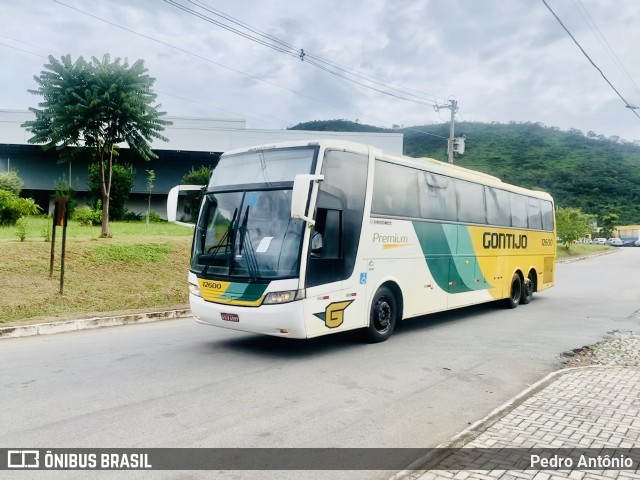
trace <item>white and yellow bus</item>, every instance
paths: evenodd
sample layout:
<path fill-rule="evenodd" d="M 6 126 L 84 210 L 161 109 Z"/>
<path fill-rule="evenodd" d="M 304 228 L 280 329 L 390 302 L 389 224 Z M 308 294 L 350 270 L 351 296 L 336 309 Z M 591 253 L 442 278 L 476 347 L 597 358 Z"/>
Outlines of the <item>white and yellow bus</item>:
<path fill-rule="evenodd" d="M 503 183 L 498 178 L 428 158 L 390 155 L 374 147 L 343 141 L 323 140 L 311 142 L 289 142 L 227 152 L 222 156 L 205 191 L 195 231 L 188 277 L 191 310 L 197 321 L 208 325 L 291 338 L 307 338 L 361 328 L 372 342 L 386 340 L 392 333 L 397 322 L 408 318 L 499 299 L 512 308 L 530 301 L 533 294 L 554 285 L 555 251 L 554 202 L 549 194 Z M 179 186 L 169 195 L 169 219 L 175 219 Z"/>

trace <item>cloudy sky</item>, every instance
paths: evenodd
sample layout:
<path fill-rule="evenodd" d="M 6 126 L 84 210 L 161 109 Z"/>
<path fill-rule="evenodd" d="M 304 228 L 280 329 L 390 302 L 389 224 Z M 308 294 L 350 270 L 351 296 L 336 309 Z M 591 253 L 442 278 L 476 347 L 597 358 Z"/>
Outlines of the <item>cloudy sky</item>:
<path fill-rule="evenodd" d="M 341 118 L 385 127 L 442 123 L 449 120 L 449 110 L 436 111 L 432 106 L 456 98 L 460 107 L 457 120 L 490 122 L 531 121 L 567 130 L 573 128 L 633 140 L 640 139 L 640 121 L 588 61 L 541 0 L 173 0 L 28 0 L 0 0 L 0 51 L 3 60 L 0 78 L 0 109 L 25 109 L 36 104 L 39 98 L 27 92 L 50 55 L 127 57 L 131 63 L 141 57 L 156 82 L 155 87 L 164 110 L 170 115 L 246 119 L 249 127 L 282 129 L 303 121 Z M 630 104 L 640 105 L 640 1 L 634 0 L 546 0 L 611 83 Z M 249 35 L 289 53 L 280 52 L 245 37 Z M 229 32 L 214 22 L 230 25 L 240 33 Z M 305 62 L 297 58 L 301 48 L 305 50 Z M 194 10 L 198 17 L 174 5 Z"/>

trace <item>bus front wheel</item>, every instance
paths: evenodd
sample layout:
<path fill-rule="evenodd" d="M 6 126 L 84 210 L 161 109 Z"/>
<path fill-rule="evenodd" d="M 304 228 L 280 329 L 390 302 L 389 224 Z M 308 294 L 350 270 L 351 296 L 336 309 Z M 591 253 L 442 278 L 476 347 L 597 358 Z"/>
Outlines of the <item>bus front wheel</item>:
<path fill-rule="evenodd" d="M 519 275 L 515 273 L 511 281 L 511 286 L 510 293 L 509 297 L 505 301 L 505 303 L 508 308 L 516 308 L 520 303 L 523 294 L 523 290 L 522 281 Z"/>
<path fill-rule="evenodd" d="M 394 330 L 398 313 L 397 301 L 392 291 L 388 288 L 383 286 L 377 290 L 372 302 L 370 313 L 370 320 L 366 333 L 367 340 L 372 343 L 377 343 L 387 340 L 392 334 Z"/>

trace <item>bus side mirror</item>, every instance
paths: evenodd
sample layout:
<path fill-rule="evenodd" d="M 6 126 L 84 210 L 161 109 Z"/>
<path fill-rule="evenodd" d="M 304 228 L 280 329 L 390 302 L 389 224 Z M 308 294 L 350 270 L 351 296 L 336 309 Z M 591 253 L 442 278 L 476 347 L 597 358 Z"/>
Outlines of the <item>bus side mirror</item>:
<path fill-rule="evenodd" d="M 167 220 L 172 223 L 193 227 L 194 225 L 187 223 L 177 221 L 178 199 L 181 192 L 196 192 L 199 194 L 205 187 L 201 185 L 180 185 L 172 188 L 169 192 L 167 200 Z"/>
<path fill-rule="evenodd" d="M 306 209 L 309 195 L 309 184 L 313 181 L 321 181 L 324 179 L 324 175 L 299 174 L 295 176 L 292 194 L 291 207 L 291 218 L 305 220 L 310 226 L 316 222 L 307 215 Z"/>

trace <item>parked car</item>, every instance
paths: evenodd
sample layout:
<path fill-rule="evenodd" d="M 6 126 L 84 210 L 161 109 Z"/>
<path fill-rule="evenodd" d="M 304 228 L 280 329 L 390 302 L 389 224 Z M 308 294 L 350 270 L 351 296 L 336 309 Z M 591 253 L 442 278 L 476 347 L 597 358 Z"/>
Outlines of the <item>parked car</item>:
<path fill-rule="evenodd" d="M 607 244 L 607 240 L 604 238 L 594 238 L 593 240 L 592 238 L 591 244 L 598 244 L 603 245 Z"/>
<path fill-rule="evenodd" d="M 624 244 L 624 242 L 619 238 L 610 238 L 605 242 L 609 245 L 614 246 L 623 246 Z"/>
<path fill-rule="evenodd" d="M 640 238 L 638 241 L 637 239 L 634 243 L 635 248 L 636 247 L 640 247 Z"/>
<path fill-rule="evenodd" d="M 633 244 L 635 243 L 634 240 L 623 240 L 623 247 L 632 247 L 636 246 Z"/>

